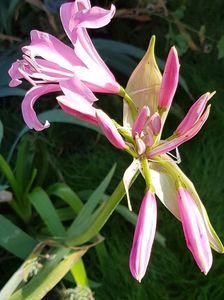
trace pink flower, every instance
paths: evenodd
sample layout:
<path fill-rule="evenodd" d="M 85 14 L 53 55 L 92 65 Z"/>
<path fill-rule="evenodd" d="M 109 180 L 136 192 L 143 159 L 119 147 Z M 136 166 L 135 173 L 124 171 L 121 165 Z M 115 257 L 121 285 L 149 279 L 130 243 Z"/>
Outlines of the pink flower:
<path fill-rule="evenodd" d="M 179 211 L 184 233 L 187 245 L 193 256 L 198 266 L 205 275 L 206 275 L 211 267 L 212 263 L 212 254 L 209 242 L 208 234 L 207 233 L 205 224 L 202 216 L 198 208 L 189 192 L 183 187 L 179 187 L 177 191 L 177 198 L 179 207 Z"/>
<path fill-rule="evenodd" d="M 22 48 L 23 54 L 23 59 L 19 60 L 13 64 L 9 71 L 11 77 L 10 86 L 14 87 L 22 83 L 21 79 L 27 79 L 35 88 L 32 89 L 32 93 L 27 93 L 23 101 L 27 104 L 23 106 L 23 116 L 28 126 L 37 130 L 41 130 L 46 128 L 46 124 L 41 126 L 34 112 L 30 118 L 28 113 L 33 110 L 33 104 L 38 98 L 44 94 L 52 92 L 52 84 L 57 86 L 56 91 L 63 91 L 64 86 L 74 88 L 78 87 L 74 92 L 79 100 L 80 105 L 77 105 L 77 100 L 70 98 L 65 99 L 66 96 L 62 96 L 63 102 L 62 106 L 68 111 L 71 109 L 76 112 L 76 116 L 85 120 L 95 123 L 94 117 L 89 118 L 89 109 L 86 116 L 84 108 L 86 104 L 91 106 L 96 99 L 92 92 L 117 93 L 120 91 L 120 86 L 116 81 L 113 75 L 98 54 L 89 37 L 86 28 L 98 28 L 107 25 L 115 13 L 115 7 L 112 5 L 110 10 L 106 10 L 99 7 L 91 7 L 89 0 L 77 0 L 74 2 L 66 3 L 61 6 L 61 20 L 64 28 L 73 45 L 74 49 L 66 45 L 53 36 L 47 33 L 34 30 L 31 33 L 31 44 Z M 88 94 L 88 100 L 84 97 Z M 84 87 L 84 91 L 80 87 Z"/>
<path fill-rule="evenodd" d="M 134 278 L 136 278 L 140 282 L 144 276 L 147 268 L 155 235 L 157 218 L 157 208 L 155 196 L 151 191 L 147 191 L 142 201 L 137 220 L 134 236 L 132 247 L 130 255 L 129 262 L 130 270 Z"/>

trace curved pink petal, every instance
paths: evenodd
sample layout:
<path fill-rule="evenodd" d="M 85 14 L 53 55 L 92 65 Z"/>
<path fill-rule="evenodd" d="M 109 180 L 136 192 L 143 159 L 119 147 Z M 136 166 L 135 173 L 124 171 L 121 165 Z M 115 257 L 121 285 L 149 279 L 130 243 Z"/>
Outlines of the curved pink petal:
<path fill-rule="evenodd" d="M 37 117 L 36 113 L 33 108 L 35 103 L 39 97 L 43 95 L 48 93 L 60 91 L 60 87 L 58 85 L 54 84 L 47 84 L 49 85 L 36 86 L 30 89 L 26 94 L 23 100 L 22 105 L 22 112 L 24 120 L 29 128 L 31 129 L 35 129 L 36 131 L 40 131 L 44 129 L 49 127 L 50 125 L 48 121 L 46 121 L 44 125 L 37 119 Z"/>
<path fill-rule="evenodd" d="M 119 149 L 123 150 L 126 146 L 126 145 L 122 137 L 118 131 L 115 125 L 110 117 L 105 113 L 101 110 L 97 109 L 99 110 L 96 110 L 96 115 L 98 122 L 99 125 L 105 135 L 111 143 L 114 146 Z"/>
<path fill-rule="evenodd" d="M 114 76 L 99 55 L 94 46 L 85 28 L 77 28 L 77 40 L 75 46 L 75 53 L 80 60 L 84 62 L 87 68 L 81 68 L 79 67 L 75 68 L 75 72 L 78 77 L 82 80 L 86 82 L 91 89 L 95 92 L 114 93 L 119 93 L 120 89 L 120 85 L 116 81 Z"/>
<path fill-rule="evenodd" d="M 72 31 L 78 27 L 91 28 L 98 28 L 102 27 L 106 25 L 110 22 L 116 11 L 116 7 L 112 4 L 110 10 L 107 10 L 96 6 L 89 9 L 84 9 L 79 11 L 74 14 L 70 20 L 69 25 L 69 30 Z"/>
<path fill-rule="evenodd" d="M 18 70 L 19 66 L 21 65 L 20 61 L 15 61 L 17 62 L 14 62 L 8 72 L 9 76 L 10 74 L 11 80 L 9 83 L 10 88 L 11 87 L 15 87 L 21 84 L 22 82 L 21 80 L 23 77 L 19 71 Z"/>
<path fill-rule="evenodd" d="M 57 98 L 60 106 L 67 112 L 77 117 L 87 121 L 94 124 L 97 124 L 97 120 L 95 114 L 96 110 L 93 106 L 94 102 L 98 100 L 97 99 L 90 89 L 81 81 L 77 77 L 73 77 L 73 78 L 66 80 L 60 82 L 60 86 L 65 96 L 61 96 Z"/>
<path fill-rule="evenodd" d="M 142 201 L 137 220 L 133 241 L 132 247 L 129 260 L 129 264 L 130 270 L 134 278 L 136 278 L 140 282 L 144 276 L 147 268 L 150 257 L 156 230 L 157 214 L 157 205 L 154 193 L 147 191 Z"/>
<path fill-rule="evenodd" d="M 95 114 L 96 110 L 95 108 L 88 104 L 84 102 L 80 104 L 80 101 L 73 101 L 65 96 L 57 96 L 58 104 L 59 104 L 63 110 L 73 116 L 78 118 L 95 125 L 98 125 L 98 122 Z"/>
<path fill-rule="evenodd" d="M 80 103 L 81 106 L 83 102 L 84 102 L 90 105 L 93 105 L 94 102 L 98 100 L 92 92 L 78 77 L 74 76 L 74 77 L 67 80 L 64 80 L 60 82 L 60 86 L 63 92 L 68 99 L 71 99 L 71 102 L 76 101 Z"/>
<path fill-rule="evenodd" d="M 211 267 L 213 258 L 212 259 L 212 254 L 207 233 L 205 224 L 202 216 L 198 208 L 189 192 L 184 188 L 180 187 L 177 191 L 177 197 L 179 209 L 180 216 L 187 245 L 193 256 L 197 264 L 201 270 L 206 275 Z"/>
<path fill-rule="evenodd" d="M 72 43 L 76 43 L 76 31 L 77 27 L 92 28 L 99 28 L 104 26 L 108 24 L 115 13 L 115 6 L 111 4 L 111 9 L 107 10 L 96 6 L 91 8 L 90 2 L 85 0 L 76 0 L 78 1 L 65 3 L 61 6 L 60 11 L 60 15 L 61 21 L 65 31 Z"/>
<path fill-rule="evenodd" d="M 159 108 L 168 109 L 170 109 L 169 108 L 171 104 L 178 84 L 179 76 L 179 69 L 180 65 L 179 64 L 178 55 L 176 50 L 175 47 L 172 47 L 169 52 L 165 67 L 162 78 L 160 93 L 159 98 L 159 102 L 158 104 Z"/>
<path fill-rule="evenodd" d="M 24 46 L 22 49 L 24 53 L 32 58 L 38 56 L 44 58 L 50 62 L 55 63 L 60 70 L 61 67 L 68 70 L 73 71 L 75 65 L 83 66 L 84 64 L 76 57 L 73 49 L 69 47 L 53 36 L 47 33 L 35 30 L 31 31 L 31 44 L 28 46 Z"/>

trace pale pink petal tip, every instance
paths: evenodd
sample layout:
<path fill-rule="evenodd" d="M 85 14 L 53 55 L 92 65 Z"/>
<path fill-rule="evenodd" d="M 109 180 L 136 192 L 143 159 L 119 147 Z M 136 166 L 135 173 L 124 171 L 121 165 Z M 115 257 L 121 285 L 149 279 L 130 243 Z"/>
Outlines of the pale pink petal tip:
<path fill-rule="evenodd" d="M 119 149 L 123 149 L 122 150 L 126 148 L 126 145 L 122 137 L 119 133 L 111 118 L 101 110 L 96 110 L 96 115 L 98 122 L 98 123 L 102 130 L 105 135 L 112 145 Z"/>
<path fill-rule="evenodd" d="M 158 112 L 154 113 L 150 118 L 150 122 L 151 128 L 154 134 L 157 135 L 158 135 L 161 129 L 161 119 L 159 114 L 158 113 Z"/>
<path fill-rule="evenodd" d="M 170 50 L 166 63 L 163 75 L 162 80 L 159 99 L 159 107 L 165 109 L 169 109 L 170 106 L 172 102 L 174 95 L 175 94 L 179 79 L 179 66 L 180 68 L 178 56 L 176 49 L 173 46 Z"/>
<path fill-rule="evenodd" d="M 50 84 L 49 85 L 41 86 L 37 86 L 30 89 L 26 94 L 23 100 L 22 105 L 22 112 L 24 120 L 27 125 L 30 129 L 35 129 L 36 131 L 40 131 L 45 129 L 49 127 L 50 125 L 48 121 L 46 121 L 44 125 L 39 121 L 33 107 L 38 98 L 43 95 L 49 93 L 59 91 L 60 89 L 58 85 Z"/>
<path fill-rule="evenodd" d="M 202 272 L 206 275 L 210 269 L 212 264 L 213 259 L 205 224 L 203 218 L 195 202 L 189 192 L 184 188 L 180 187 L 177 191 L 177 197 L 180 215 L 187 246 L 191 252 L 198 266 Z"/>
<path fill-rule="evenodd" d="M 140 282 L 145 275 L 150 257 L 152 247 L 155 235 L 156 230 L 157 214 L 157 206 L 155 196 L 153 192 L 147 191 L 142 201 L 137 220 L 133 241 L 132 247 L 129 260 L 129 265 L 131 273 L 135 279 Z"/>

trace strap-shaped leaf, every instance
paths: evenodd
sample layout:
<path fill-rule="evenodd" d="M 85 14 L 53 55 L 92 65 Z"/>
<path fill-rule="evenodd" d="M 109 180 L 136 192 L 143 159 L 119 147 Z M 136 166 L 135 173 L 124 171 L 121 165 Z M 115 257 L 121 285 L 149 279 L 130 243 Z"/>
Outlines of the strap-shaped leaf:
<path fill-rule="evenodd" d="M 76 118 L 67 114 L 67 113 L 62 110 L 58 109 L 51 109 L 53 110 L 46 111 L 38 115 L 38 119 L 43 122 L 47 120 L 51 123 L 65 123 L 72 124 L 84 127 L 95 131 L 99 133 L 101 133 L 100 129 L 96 126 L 82 120 Z M 22 136 L 30 130 L 26 125 L 19 133 L 12 146 L 9 152 L 8 156 L 7 161 L 10 161 L 16 147 L 18 143 Z"/>
<path fill-rule="evenodd" d="M 86 226 L 92 214 L 96 207 L 102 199 L 107 188 L 111 180 L 115 170 L 116 166 L 114 165 L 110 171 L 104 179 L 97 188 L 92 194 L 87 201 L 87 202 L 82 209 L 75 220 L 70 227 L 68 231 L 69 236 L 74 234 L 74 232 L 80 231 L 83 226 Z"/>
<path fill-rule="evenodd" d="M 39 271 L 39 273 L 35 276 L 25 285 L 13 294 L 10 298 L 10 300 L 40 300 L 62 279 L 71 268 L 74 263 L 80 259 L 85 253 L 86 249 L 75 252 L 65 248 L 63 248 L 56 251 L 54 259 L 48 262 L 43 269 Z"/>
<path fill-rule="evenodd" d="M 48 228 L 52 235 L 56 237 L 60 236 L 62 237 L 66 235 L 66 232 L 63 226 L 55 208 L 52 203 L 47 194 L 42 188 L 38 187 L 36 187 L 29 196 L 29 198 L 32 204 L 38 213 L 45 224 Z"/>
<path fill-rule="evenodd" d="M 21 229 L 6 218 L 4 216 L 0 215 L 0 245 L 7 250 L 16 256 L 22 259 L 25 259 L 36 245 L 37 241 L 33 239 L 33 238 L 23 231 Z"/>
<path fill-rule="evenodd" d="M 82 210 L 83 204 L 81 200 L 77 195 L 69 186 L 64 183 L 57 183 L 52 185 L 48 188 L 47 192 L 49 196 L 53 195 L 58 197 L 65 202 L 72 208 L 76 215 L 77 214 Z"/>
<path fill-rule="evenodd" d="M 71 270 L 70 270 L 75 281 L 77 285 L 77 286 L 84 287 L 88 286 L 88 280 L 84 263 L 82 259 L 80 258 L 71 268 Z"/>

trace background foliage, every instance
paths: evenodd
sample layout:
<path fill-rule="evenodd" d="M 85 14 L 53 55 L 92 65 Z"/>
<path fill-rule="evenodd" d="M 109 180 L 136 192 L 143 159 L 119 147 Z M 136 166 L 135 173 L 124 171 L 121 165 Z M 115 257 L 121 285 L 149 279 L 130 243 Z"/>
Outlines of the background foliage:
<path fill-rule="evenodd" d="M 129 75 L 146 49 L 150 37 L 153 33 L 157 37 L 156 54 L 163 62 L 171 45 L 175 44 L 180 55 L 182 83 L 175 98 L 172 113 L 168 120 L 169 126 L 164 136 L 174 129 L 180 118 L 196 98 L 206 91 L 218 91 L 212 103 L 212 110 L 209 120 L 202 131 L 197 137 L 180 148 L 182 161 L 181 167 L 193 181 L 208 211 L 215 228 L 224 242 L 224 208 L 223 195 L 224 191 L 223 178 L 224 164 L 223 155 L 224 141 L 223 137 L 224 121 L 223 101 L 224 43 L 224 3 L 220 0 L 208 1 L 178 0 L 165 1 L 161 0 L 152 0 L 126 1 L 113 1 L 117 7 L 117 16 L 106 28 L 90 32 L 100 53 L 113 70 L 118 80 L 125 86 Z M 211 299 L 220 300 L 224 298 L 223 279 L 224 258 L 214 253 L 214 266 L 206 277 L 200 273 L 186 248 L 180 224 L 159 203 L 158 230 L 165 238 L 165 247 L 156 241 L 153 248 L 151 261 L 146 275 L 141 284 L 133 281 L 128 268 L 128 259 L 134 227 L 117 212 L 113 215 L 102 231 L 105 238 L 106 254 L 99 257 L 93 249 L 85 255 L 84 260 L 91 286 L 97 300 L 118 299 L 138 300 L 147 299 L 195 299 L 200 300 Z M 59 181 L 64 182 L 85 200 L 100 183 L 115 162 L 118 166 L 106 192 L 110 195 L 122 176 L 123 172 L 130 162 L 129 158 L 109 145 L 105 138 L 97 132 L 70 122 L 68 117 L 65 123 L 52 122 L 52 126 L 46 131 L 39 133 L 24 130 L 22 141 L 26 143 L 32 168 L 37 170 L 35 181 L 31 183 L 31 188 L 41 185 L 45 189 L 53 183 Z M 65 38 L 58 16 L 58 9 L 62 1 L 41 0 L 5 0 L 0 2 L 0 67 L 1 71 L 0 82 L 0 131 L 1 153 L 5 158 L 9 157 L 12 171 L 18 172 L 17 158 L 22 144 L 18 143 L 12 148 L 13 142 L 19 137 L 24 126 L 21 116 L 20 104 L 27 85 L 13 89 L 9 88 L 7 71 L 12 61 L 21 56 L 21 45 L 29 43 L 29 31 L 34 28 L 52 33 L 63 39 Z M 1 287 L 23 262 L 2 248 L 0 261 Z M 41 230 L 41 221 L 37 215 L 34 220 L 24 223 L 18 218 L 7 203 L 0 203 L 1 214 L 17 224 L 20 228 L 34 237 L 33 226 Z M 100 106 L 121 120 L 121 102 L 116 96 L 100 96 Z M 134 209 L 137 213 L 145 185 L 138 179 L 131 191 Z M 61 299 L 61 289 L 72 287 L 68 280 L 58 285 L 45 299 Z M 56 107 L 53 97 L 45 101 L 46 97 L 37 104 L 37 110 L 41 112 Z M 112 2 L 100 0 L 91 2 L 106 7 Z M 8 185 L 7 181 L 2 176 L 0 185 Z M 127 44 L 112 44 L 113 40 Z M 29 178 L 28 168 L 24 174 Z M 21 184 L 26 183 L 28 179 L 24 179 Z"/>

